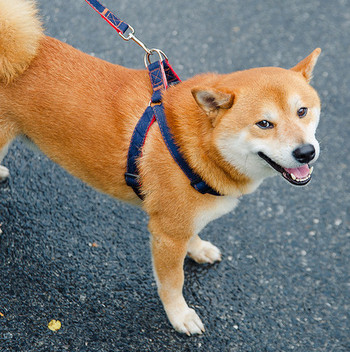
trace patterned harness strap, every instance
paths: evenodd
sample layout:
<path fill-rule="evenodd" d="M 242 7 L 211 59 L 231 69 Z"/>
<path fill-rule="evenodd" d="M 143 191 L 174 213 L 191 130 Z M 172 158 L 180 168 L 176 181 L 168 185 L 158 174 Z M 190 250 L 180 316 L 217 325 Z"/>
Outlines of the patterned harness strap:
<path fill-rule="evenodd" d="M 148 65 L 148 70 L 153 92 L 150 104 L 142 115 L 135 128 L 132 136 L 129 148 L 127 162 L 127 171 L 125 175 L 126 184 L 133 188 L 134 191 L 140 199 L 144 199 L 141 190 L 141 182 L 137 165 L 138 160 L 142 154 L 142 150 L 148 133 L 152 124 L 156 121 L 156 117 L 153 108 L 151 104 L 157 104 L 161 102 L 161 97 L 162 91 L 166 90 L 169 84 L 176 84 L 180 82 L 180 80 L 166 59 L 162 61 L 157 61 Z"/>

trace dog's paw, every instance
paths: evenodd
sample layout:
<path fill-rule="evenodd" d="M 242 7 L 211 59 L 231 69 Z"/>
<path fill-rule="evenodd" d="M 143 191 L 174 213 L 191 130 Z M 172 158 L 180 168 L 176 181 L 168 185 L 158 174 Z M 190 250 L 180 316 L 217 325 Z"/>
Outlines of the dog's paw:
<path fill-rule="evenodd" d="M 201 320 L 194 310 L 188 307 L 184 309 L 178 310 L 174 313 L 168 313 L 168 317 L 172 325 L 176 331 L 187 334 L 189 336 L 197 334 L 201 334 L 205 331 L 204 326 Z"/>
<path fill-rule="evenodd" d="M 5 181 L 9 176 L 9 170 L 5 167 L 0 165 L 0 183 Z"/>
<path fill-rule="evenodd" d="M 205 263 L 213 264 L 215 262 L 221 261 L 221 253 L 219 249 L 215 246 L 209 242 L 201 240 L 200 244 L 193 248 L 189 248 L 188 254 L 193 260 L 200 264 Z"/>

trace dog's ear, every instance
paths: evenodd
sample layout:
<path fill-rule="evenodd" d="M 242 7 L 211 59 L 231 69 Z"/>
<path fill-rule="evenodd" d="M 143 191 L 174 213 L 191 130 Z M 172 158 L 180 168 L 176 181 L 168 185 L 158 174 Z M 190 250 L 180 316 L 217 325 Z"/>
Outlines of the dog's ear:
<path fill-rule="evenodd" d="M 310 82 L 312 78 L 313 70 L 317 62 L 319 56 L 321 52 L 321 48 L 317 48 L 308 56 L 291 69 L 292 70 L 300 73 L 304 76 L 308 83 L 309 82 Z"/>
<path fill-rule="evenodd" d="M 207 115 L 211 117 L 215 117 L 220 109 L 228 109 L 232 107 L 234 99 L 234 94 L 232 93 L 210 88 L 211 89 L 199 88 L 198 87 L 191 90 L 193 96 L 198 105 L 202 108 Z"/>

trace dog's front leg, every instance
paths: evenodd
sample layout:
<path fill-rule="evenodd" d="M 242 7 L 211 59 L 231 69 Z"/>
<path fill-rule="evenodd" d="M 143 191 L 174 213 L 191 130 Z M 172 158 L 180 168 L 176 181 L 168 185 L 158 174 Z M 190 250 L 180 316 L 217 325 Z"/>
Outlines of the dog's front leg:
<path fill-rule="evenodd" d="M 149 227 L 152 235 L 151 243 L 153 260 L 154 271 L 157 283 L 159 295 L 167 315 L 172 325 L 178 332 L 185 333 L 189 336 L 193 334 L 200 334 L 204 331 L 204 327 L 200 319 L 194 310 L 188 307 L 182 294 L 184 279 L 183 264 L 187 251 L 188 242 L 191 236 L 186 234 L 179 236 L 175 233 L 171 233 L 170 229 L 165 230 L 156 220 L 151 218 Z"/>

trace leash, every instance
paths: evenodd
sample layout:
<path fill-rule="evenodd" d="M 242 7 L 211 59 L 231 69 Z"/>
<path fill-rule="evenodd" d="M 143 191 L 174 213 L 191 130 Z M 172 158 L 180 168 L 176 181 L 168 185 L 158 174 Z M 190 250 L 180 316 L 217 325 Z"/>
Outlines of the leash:
<path fill-rule="evenodd" d="M 110 24 L 118 33 L 123 40 L 128 41 L 132 40 L 142 48 L 145 50 L 148 55 L 153 55 L 151 54 L 159 49 L 150 49 L 141 41 L 135 36 L 135 32 L 134 28 L 119 18 L 97 0 L 85 0 L 87 4 L 91 6 L 96 12 L 100 14 L 102 18 Z M 130 31 L 127 36 L 124 35 L 129 29 Z"/>
<path fill-rule="evenodd" d="M 142 186 L 137 163 L 142 154 L 143 147 L 150 129 L 154 122 L 157 122 L 163 139 L 170 153 L 175 161 L 190 181 L 191 186 L 199 192 L 203 194 L 209 194 L 217 196 L 221 195 L 204 181 L 201 177 L 194 172 L 183 157 L 175 141 L 167 123 L 162 100 L 162 94 L 169 86 L 180 83 L 180 79 L 169 63 L 167 56 L 160 49 L 150 49 L 141 41 L 136 37 L 134 28 L 120 19 L 98 1 L 96 0 L 84 0 L 112 26 L 125 41 L 133 40 L 137 44 L 145 51 L 144 62 L 148 71 L 153 91 L 150 103 L 136 125 L 130 143 L 127 160 L 127 170 L 125 174 L 125 179 L 128 186 L 132 187 L 134 191 L 141 200 L 143 200 Z M 150 57 L 156 53 L 158 56 L 158 60 L 152 63 Z M 124 35 L 129 29 L 128 37 Z"/>

